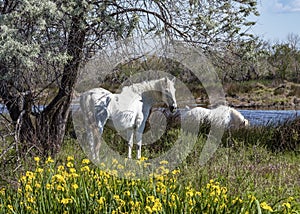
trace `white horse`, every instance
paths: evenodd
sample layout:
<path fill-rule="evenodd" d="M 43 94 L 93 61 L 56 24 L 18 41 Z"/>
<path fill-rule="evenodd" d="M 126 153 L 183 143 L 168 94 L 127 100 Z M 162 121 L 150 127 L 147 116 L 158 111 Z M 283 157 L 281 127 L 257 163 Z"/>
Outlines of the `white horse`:
<path fill-rule="evenodd" d="M 196 120 L 202 122 L 207 121 L 213 124 L 213 125 L 223 127 L 229 129 L 236 129 L 241 127 L 245 127 L 250 125 L 249 120 L 245 119 L 243 115 L 235 109 L 224 105 L 221 105 L 215 108 L 211 109 L 209 109 L 200 107 L 192 108 L 194 109 L 189 109 L 182 113 L 182 120 Z"/>
<path fill-rule="evenodd" d="M 145 124 L 152 106 L 162 102 L 166 103 L 172 112 L 176 110 L 177 106 L 175 95 L 175 78 L 172 80 L 166 77 L 157 80 L 145 81 L 141 83 L 136 83 L 129 86 L 125 86 L 119 94 L 114 94 L 102 88 L 95 88 L 83 93 L 80 98 L 80 105 L 86 119 L 85 122 L 88 127 L 89 126 L 88 121 L 92 113 L 94 115 L 101 137 L 104 127 L 106 124 L 114 128 L 119 132 L 127 131 L 128 151 L 128 158 L 132 158 L 132 150 L 134 138 L 134 133 L 136 138 L 137 148 L 137 159 L 141 159 L 142 136 L 145 128 Z M 87 132 L 93 151 L 95 159 L 99 153 L 100 146 L 100 142 L 94 143 L 94 137 L 95 131 L 91 128 L 87 127 Z"/>

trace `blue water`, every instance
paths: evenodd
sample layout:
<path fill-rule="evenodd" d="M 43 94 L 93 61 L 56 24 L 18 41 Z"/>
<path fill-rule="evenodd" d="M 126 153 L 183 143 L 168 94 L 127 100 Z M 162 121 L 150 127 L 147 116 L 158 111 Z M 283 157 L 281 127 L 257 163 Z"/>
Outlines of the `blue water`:
<path fill-rule="evenodd" d="M 239 110 L 237 111 L 241 112 L 244 117 L 250 121 L 250 125 L 253 126 L 262 126 L 270 124 L 279 124 L 284 122 L 287 120 L 291 120 L 297 118 L 295 117 L 300 117 L 300 110 Z M 0 113 L 8 113 L 6 107 L 0 104 Z M 41 107 L 33 107 L 33 111 L 37 112 L 42 110 L 43 109 L 42 105 Z M 73 106 L 73 108 L 76 107 L 77 106 Z"/>
<path fill-rule="evenodd" d="M 251 126 L 257 126 L 270 125 L 268 124 L 275 125 L 280 124 L 288 120 L 292 120 L 296 118 L 296 117 L 300 117 L 300 110 L 239 110 L 245 118 L 249 120 Z"/>

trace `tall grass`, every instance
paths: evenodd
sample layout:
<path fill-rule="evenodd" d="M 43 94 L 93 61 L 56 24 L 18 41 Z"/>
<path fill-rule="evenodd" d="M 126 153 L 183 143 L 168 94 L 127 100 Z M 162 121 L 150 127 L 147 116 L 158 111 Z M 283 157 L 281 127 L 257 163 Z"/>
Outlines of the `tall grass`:
<path fill-rule="evenodd" d="M 161 162 L 156 171 L 146 179 L 142 180 L 131 179 L 129 172 L 127 178 L 119 178 L 117 174 L 119 169 L 124 167 L 120 163 L 114 162 L 115 169 L 94 166 L 86 159 L 76 140 L 67 140 L 61 152 L 54 159 L 46 157 L 28 157 L 20 168 L 13 170 L 5 165 L 1 173 L 10 174 L 0 184 L 0 213 L 261 213 L 300 213 L 300 172 L 299 143 L 298 139 L 300 120 L 296 120 L 279 126 L 257 127 L 227 132 L 223 135 L 222 143 L 210 160 L 203 167 L 198 161 L 210 127 L 204 126 L 200 128 L 201 132 L 195 145 L 188 157 L 174 170 L 167 169 L 165 163 Z M 150 158 L 153 158 L 168 150 L 172 146 L 178 135 L 178 129 L 170 129 L 157 144 L 143 147 L 143 154 Z M 105 137 L 110 146 L 121 154 L 126 155 L 127 149 L 126 143 L 113 132 L 106 132 Z M 142 160 L 141 165 L 148 161 Z"/>
<path fill-rule="evenodd" d="M 265 201 L 261 201 L 253 194 L 249 194 L 245 196 L 232 195 L 228 193 L 228 188 L 224 186 L 219 182 L 211 179 L 206 185 L 199 186 L 195 186 L 190 182 L 184 184 L 179 181 L 181 172 L 179 168 L 170 172 L 165 166 L 166 162 L 162 161 L 156 172 L 150 175 L 148 179 L 142 180 L 132 180 L 129 172 L 127 179 L 121 179 L 117 177 L 118 168 L 123 167 L 119 163 L 115 162 L 116 169 L 103 170 L 93 167 L 90 163 L 88 159 L 75 160 L 73 156 L 69 156 L 60 164 L 56 164 L 50 157 L 42 164 L 40 157 L 35 157 L 35 167 L 19 176 L 19 184 L 17 188 L 2 188 L 0 191 L 0 212 L 3 213 L 250 213 L 291 212 L 296 211 L 298 208 L 294 198 L 290 197 L 276 204 L 272 205 Z M 147 163 L 147 160 L 140 160 L 141 164 Z"/>

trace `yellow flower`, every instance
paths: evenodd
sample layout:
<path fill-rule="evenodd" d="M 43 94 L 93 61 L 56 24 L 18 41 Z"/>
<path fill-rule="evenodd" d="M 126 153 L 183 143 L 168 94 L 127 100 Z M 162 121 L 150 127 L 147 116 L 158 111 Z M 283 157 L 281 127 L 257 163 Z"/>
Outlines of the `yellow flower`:
<path fill-rule="evenodd" d="M 0 194 L 4 196 L 5 195 L 5 191 L 6 189 L 5 188 L 1 188 L 0 190 Z"/>
<path fill-rule="evenodd" d="M 45 163 L 47 164 L 52 163 L 55 161 L 49 156 L 46 161 Z"/>
<path fill-rule="evenodd" d="M 52 177 L 52 181 L 55 182 L 56 181 L 57 182 L 61 182 L 59 183 L 65 182 L 65 180 L 63 176 L 59 174 L 57 174 Z"/>
<path fill-rule="evenodd" d="M 30 206 L 26 206 L 26 210 L 31 211 L 32 211 L 32 207 Z"/>
<path fill-rule="evenodd" d="M 145 208 L 146 212 L 151 213 L 153 212 L 150 206 L 146 206 Z"/>
<path fill-rule="evenodd" d="M 161 200 L 157 198 L 157 200 L 156 198 L 153 206 L 152 209 L 153 212 L 157 212 L 162 210 L 162 205 L 160 201 Z"/>
<path fill-rule="evenodd" d="M 261 202 L 263 203 L 260 203 L 261 208 L 268 211 L 273 212 L 273 209 L 265 202 Z"/>
<path fill-rule="evenodd" d="M 222 193 L 226 194 L 227 192 L 227 188 L 225 187 L 221 187 L 221 189 Z"/>
<path fill-rule="evenodd" d="M 112 197 L 116 200 L 119 200 L 120 199 L 119 195 L 115 195 Z"/>
<path fill-rule="evenodd" d="M 74 161 L 74 156 L 68 156 L 67 159 L 68 162 L 73 161 Z"/>
<path fill-rule="evenodd" d="M 37 183 L 36 182 L 35 186 L 37 189 L 41 188 L 41 184 Z"/>
<path fill-rule="evenodd" d="M 101 198 L 96 201 L 98 202 L 100 206 L 103 206 L 105 202 L 106 198 L 105 200 L 105 197 L 99 197 Z"/>
<path fill-rule="evenodd" d="M 189 197 L 193 197 L 194 195 L 193 190 L 188 190 L 190 191 L 186 192 L 186 196 Z"/>
<path fill-rule="evenodd" d="M 148 158 L 143 156 L 140 158 L 140 161 L 144 161 L 149 159 Z"/>
<path fill-rule="evenodd" d="M 30 203 L 34 203 L 35 201 L 33 197 L 29 197 L 28 199 L 27 197 L 27 201 Z"/>
<path fill-rule="evenodd" d="M 13 207 L 12 205 L 7 205 L 7 208 L 13 212 L 14 212 Z"/>
<path fill-rule="evenodd" d="M 172 193 L 171 196 L 171 200 L 174 201 L 178 200 L 178 197 L 176 193 Z"/>
<path fill-rule="evenodd" d="M 73 185 L 72 183 L 72 188 L 75 190 L 79 188 L 79 187 L 75 182 Z"/>
<path fill-rule="evenodd" d="M 287 202 L 288 203 L 283 203 L 282 206 L 287 208 L 288 209 L 292 208 L 291 207 L 291 204 Z"/>
<path fill-rule="evenodd" d="M 130 191 L 125 191 L 124 194 L 126 196 L 130 196 Z"/>
<path fill-rule="evenodd" d="M 34 179 L 35 177 L 34 173 L 30 171 L 27 171 L 26 173 L 26 177 L 28 177 L 30 179 Z"/>
<path fill-rule="evenodd" d="M 63 186 L 59 185 L 55 188 L 59 191 L 65 191 L 65 188 Z"/>
<path fill-rule="evenodd" d="M 89 172 L 90 170 L 89 166 L 83 166 L 85 167 L 81 167 L 81 171 L 84 172 Z"/>
<path fill-rule="evenodd" d="M 69 176 L 72 178 L 76 178 L 80 176 L 76 173 L 71 173 Z"/>
<path fill-rule="evenodd" d="M 31 186 L 27 184 L 25 187 L 25 191 L 28 192 L 32 192 L 32 187 Z"/>
<path fill-rule="evenodd" d="M 116 170 L 111 170 L 109 173 L 113 176 L 117 177 L 116 176 L 118 175 L 118 171 Z"/>
<path fill-rule="evenodd" d="M 173 170 L 172 173 L 174 175 L 181 173 L 180 172 L 180 170 L 178 168 L 177 170 Z"/>
<path fill-rule="evenodd" d="M 117 159 L 113 159 L 112 162 L 113 165 L 118 164 L 118 160 Z"/>
<path fill-rule="evenodd" d="M 63 165 L 59 165 L 57 169 L 58 169 L 58 173 L 59 172 L 65 171 L 63 170 L 65 169 Z"/>
<path fill-rule="evenodd" d="M 48 182 L 46 185 L 46 189 L 49 190 L 51 189 L 51 186 Z"/>
<path fill-rule="evenodd" d="M 120 169 L 124 169 L 124 166 L 120 164 L 118 164 L 117 168 Z"/>
<path fill-rule="evenodd" d="M 146 203 L 155 202 L 155 197 L 153 196 L 147 196 L 146 201 L 148 202 Z"/>
<path fill-rule="evenodd" d="M 192 199 L 190 199 L 188 203 L 189 203 L 190 206 L 193 206 L 196 202 Z M 215 203 L 217 202 L 215 201 L 214 201 Z"/>
<path fill-rule="evenodd" d="M 71 198 L 63 198 L 63 200 L 62 198 L 60 202 L 65 205 L 73 202 Z"/>
<path fill-rule="evenodd" d="M 73 163 L 69 161 L 67 164 L 67 167 L 70 168 L 74 167 L 74 164 Z"/>
<path fill-rule="evenodd" d="M 76 173 L 76 169 L 75 168 L 71 168 L 69 169 L 70 173 Z"/>
<path fill-rule="evenodd" d="M 243 202 L 242 199 L 241 199 L 238 197 L 236 197 L 233 201 L 232 199 L 232 203 L 233 205 L 237 203 L 237 202 L 242 203 Z"/>
<path fill-rule="evenodd" d="M 38 164 L 40 162 L 40 158 L 38 157 L 34 157 L 35 162 Z"/>
<path fill-rule="evenodd" d="M 36 172 L 41 174 L 44 170 L 42 168 L 38 168 L 37 167 Z"/>
<path fill-rule="evenodd" d="M 248 197 L 251 201 L 251 203 L 256 200 L 255 196 L 251 195 L 248 196 Z"/>
<path fill-rule="evenodd" d="M 27 177 L 26 176 L 22 176 L 20 179 L 21 182 L 26 183 Z"/>
<path fill-rule="evenodd" d="M 90 162 L 90 160 L 88 159 L 83 159 L 82 162 L 82 164 L 89 164 Z"/>
<path fill-rule="evenodd" d="M 195 192 L 195 196 L 199 196 L 199 197 L 203 194 L 201 192 L 197 191 Z"/>
<path fill-rule="evenodd" d="M 161 163 L 159 164 L 163 165 L 167 165 L 168 163 L 168 161 L 164 160 L 159 162 Z"/>

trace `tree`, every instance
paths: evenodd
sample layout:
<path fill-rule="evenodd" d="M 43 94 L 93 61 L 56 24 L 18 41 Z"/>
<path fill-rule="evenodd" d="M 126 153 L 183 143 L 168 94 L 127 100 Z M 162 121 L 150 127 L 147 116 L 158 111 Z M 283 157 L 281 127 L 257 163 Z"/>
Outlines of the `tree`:
<path fill-rule="evenodd" d="M 255 0 L 194 1 L 150 0 L 146 1 L 130 0 L 0 0 L 0 20 L 1 24 L 0 37 L 1 48 L 0 53 L 0 96 L 3 102 L 7 107 L 12 122 L 15 128 L 17 139 L 25 150 L 33 146 L 40 150 L 42 154 L 52 154 L 58 151 L 63 140 L 74 86 L 77 80 L 80 68 L 88 58 L 94 55 L 109 42 L 132 35 L 153 34 L 164 34 L 168 36 L 199 44 L 203 48 L 216 43 L 223 44 L 231 41 L 240 36 L 247 36 L 242 28 L 253 25 L 253 23 L 246 20 L 252 14 L 257 14 Z M 43 109 L 37 108 L 44 105 Z"/>
<path fill-rule="evenodd" d="M 300 71 L 299 67 L 300 61 L 300 52 L 298 47 L 299 43 L 299 36 L 292 34 L 290 34 L 287 39 L 287 42 L 280 43 L 276 44 L 273 45 L 271 49 L 271 54 L 268 60 L 271 65 L 272 65 L 274 70 L 275 76 L 281 80 L 288 80 L 298 82 L 300 81 L 299 76 L 300 78 Z"/>
<path fill-rule="evenodd" d="M 225 49 L 221 50 L 214 54 L 217 58 L 213 61 L 219 69 L 219 76 L 222 77 L 223 82 L 234 81 L 248 81 L 254 79 L 264 78 L 264 77 L 268 76 L 268 69 L 269 65 L 267 61 L 270 54 L 268 50 L 268 43 L 259 39 L 258 37 L 253 40 L 242 40 L 230 43 L 228 45 Z"/>

